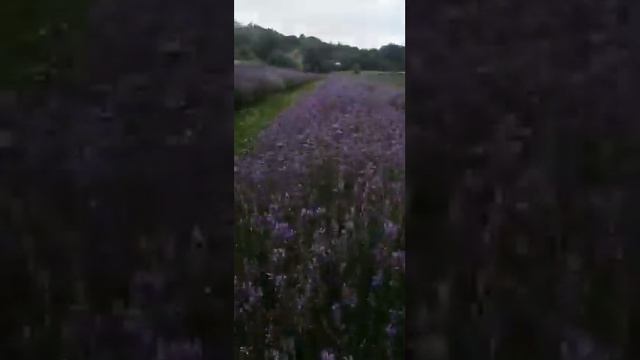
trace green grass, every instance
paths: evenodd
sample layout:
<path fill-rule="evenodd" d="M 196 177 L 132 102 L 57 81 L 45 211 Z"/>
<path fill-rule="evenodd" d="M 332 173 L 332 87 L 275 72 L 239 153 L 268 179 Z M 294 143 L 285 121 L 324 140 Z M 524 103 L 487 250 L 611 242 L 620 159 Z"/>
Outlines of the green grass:
<path fill-rule="evenodd" d="M 264 99 L 250 106 L 235 111 L 234 154 L 239 155 L 250 151 L 258 134 L 269 125 L 275 117 L 298 100 L 303 95 L 315 89 L 320 81 L 314 81 L 303 85 L 270 95 Z"/>
<path fill-rule="evenodd" d="M 234 59 L 234 64 L 245 64 L 260 65 L 264 65 L 266 64 L 262 61 L 258 59 L 250 59 L 252 60 L 246 59 Z"/>
<path fill-rule="evenodd" d="M 365 71 L 367 72 L 362 72 L 361 76 L 365 77 L 365 78 L 373 81 L 391 85 L 399 87 L 405 87 L 405 74 L 394 72 L 385 72 Z"/>
<path fill-rule="evenodd" d="M 336 74 L 351 76 L 371 81 L 377 83 L 390 85 L 398 87 L 405 87 L 405 74 L 396 72 L 370 71 L 361 71 L 360 74 L 356 74 L 351 71 L 340 71 Z"/>

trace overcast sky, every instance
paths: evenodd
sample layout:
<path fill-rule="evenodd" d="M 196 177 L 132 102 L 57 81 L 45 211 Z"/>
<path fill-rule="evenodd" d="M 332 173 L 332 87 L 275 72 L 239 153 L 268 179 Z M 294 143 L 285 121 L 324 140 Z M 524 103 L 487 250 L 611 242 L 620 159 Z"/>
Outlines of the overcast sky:
<path fill-rule="evenodd" d="M 271 28 L 286 35 L 296 35 L 314 36 L 326 42 L 340 43 L 365 48 L 378 48 L 389 43 L 405 45 L 405 7 L 404 0 L 235 0 L 234 18 L 242 24 L 254 23 L 261 26 Z"/>

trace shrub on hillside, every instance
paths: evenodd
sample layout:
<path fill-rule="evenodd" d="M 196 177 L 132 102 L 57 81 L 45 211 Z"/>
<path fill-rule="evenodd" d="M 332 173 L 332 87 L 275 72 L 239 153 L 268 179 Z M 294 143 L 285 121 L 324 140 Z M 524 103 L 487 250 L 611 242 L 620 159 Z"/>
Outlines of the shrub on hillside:
<path fill-rule="evenodd" d="M 250 48 L 246 47 L 240 47 L 236 49 L 235 50 L 235 57 L 236 59 L 245 60 L 252 60 L 256 58 L 255 54 L 253 52 Z"/>
<path fill-rule="evenodd" d="M 283 52 L 279 51 L 275 51 L 267 58 L 267 63 L 274 66 L 286 68 L 297 69 L 298 65 L 292 58 L 288 56 Z"/>

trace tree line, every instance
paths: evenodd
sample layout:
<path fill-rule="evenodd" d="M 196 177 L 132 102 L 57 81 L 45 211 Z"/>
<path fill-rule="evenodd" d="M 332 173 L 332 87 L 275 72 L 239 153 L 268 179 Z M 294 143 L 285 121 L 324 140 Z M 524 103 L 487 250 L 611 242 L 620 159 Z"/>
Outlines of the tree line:
<path fill-rule="evenodd" d="M 244 25 L 236 21 L 234 25 L 234 56 L 235 60 L 252 61 L 257 61 L 280 67 L 296 68 L 306 71 L 323 73 L 333 71 L 350 70 L 357 67 L 363 70 L 388 71 L 405 71 L 405 47 L 397 44 L 389 44 L 376 49 L 361 49 L 350 45 L 328 43 L 312 36 L 298 35 L 285 35 L 273 30 L 253 24 Z"/>

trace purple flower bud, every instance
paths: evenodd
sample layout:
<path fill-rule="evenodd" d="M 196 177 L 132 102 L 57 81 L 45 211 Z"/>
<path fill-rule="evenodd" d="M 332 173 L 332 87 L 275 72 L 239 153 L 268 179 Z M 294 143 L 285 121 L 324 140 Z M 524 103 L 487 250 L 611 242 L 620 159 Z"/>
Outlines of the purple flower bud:
<path fill-rule="evenodd" d="M 392 253 L 392 267 L 396 270 L 398 270 L 404 272 L 405 270 L 405 251 L 401 250 Z"/>
<path fill-rule="evenodd" d="M 288 223 L 284 222 L 280 222 L 275 224 L 273 232 L 273 235 L 275 239 L 287 242 L 294 238 L 295 234 L 295 231 L 290 227 Z"/>
<path fill-rule="evenodd" d="M 389 240 L 393 240 L 397 238 L 398 236 L 399 230 L 398 226 L 388 220 L 384 222 L 384 230 L 385 238 Z"/>
<path fill-rule="evenodd" d="M 356 291 L 349 287 L 344 284 L 342 290 L 342 295 L 343 303 L 352 307 L 356 306 L 358 300 Z"/>
<path fill-rule="evenodd" d="M 384 279 L 384 276 L 382 271 L 378 271 L 372 278 L 371 282 L 371 286 L 375 289 L 377 289 L 381 287 L 383 283 Z"/>
<path fill-rule="evenodd" d="M 336 358 L 336 357 L 331 351 L 327 350 L 322 350 L 321 355 L 321 360 L 335 360 Z"/>
<path fill-rule="evenodd" d="M 283 286 L 284 286 L 287 277 L 285 276 L 287 275 L 276 275 L 274 279 L 275 286 L 279 288 Z"/>
<path fill-rule="evenodd" d="M 397 334 L 397 328 L 394 324 L 390 323 L 389 323 L 385 329 L 386 334 L 387 332 L 388 337 L 392 338 L 396 336 Z"/>
<path fill-rule="evenodd" d="M 340 304 L 333 304 L 331 310 L 332 308 L 332 315 L 334 323 L 336 326 L 341 327 L 342 325 L 342 314 Z"/>

